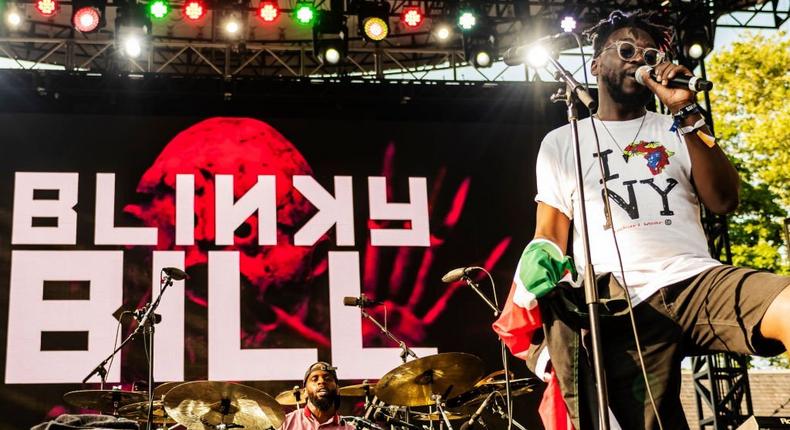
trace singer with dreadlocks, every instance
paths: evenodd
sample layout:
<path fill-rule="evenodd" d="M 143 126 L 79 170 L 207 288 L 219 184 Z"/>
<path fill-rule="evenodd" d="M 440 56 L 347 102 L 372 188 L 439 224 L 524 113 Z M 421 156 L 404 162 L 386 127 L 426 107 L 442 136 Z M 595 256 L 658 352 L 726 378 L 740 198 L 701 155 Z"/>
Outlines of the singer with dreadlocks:
<path fill-rule="evenodd" d="M 671 38 L 669 29 L 652 22 L 650 14 L 615 12 L 585 32 L 594 47 L 591 71 L 598 81 L 598 112 L 579 123 L 580 150 L 592 260 L 602 300 L 601 330 L 612 428 L 635 429 L 688 429 L 680 401 L 680 361 L 686 356 L 722 351 L 773 356 L 790 348 L 790 278 L 745 268 L 724 265 L 710 256 L 700 218 L 700 202 L 714 213 L 727 214 L 738 206 L 739 176 L 707 126 L 692 90 L 667 86 L 672 77 L 692 74 L 687 68 L 667 61 Z M 534 239 L 524 248 L 504 314 L 493 326 L 515 355 L 526 360 L 535 373 L 549 381 L 541 414 L 547 429 L 597 429 L 594 382 L 592 376 L 586 307 L 580 289 L 556 285 L 583 271 L 583 256 L 571 129 L 568 125 L 552 131 L 543 139 L 537 160 L 537 212 Z M 660 115 L 645 108 L 656 96 L 672 115 Z M 651 65 L 654 78 L 645 71 L 637 83 L 637 68 Z M 566 253 L 571 230 L 573 238 L 572 260 Z M 606 201 L 611 211 L 611 226 L 607 226 Z"/>

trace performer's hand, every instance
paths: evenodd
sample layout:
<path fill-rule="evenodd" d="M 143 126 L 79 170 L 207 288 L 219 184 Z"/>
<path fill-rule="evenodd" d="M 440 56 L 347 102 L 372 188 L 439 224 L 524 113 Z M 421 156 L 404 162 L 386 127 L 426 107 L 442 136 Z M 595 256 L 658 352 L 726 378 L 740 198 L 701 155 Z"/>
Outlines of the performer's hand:
<path fill-rule="evenodd" d="M 570 256 L 563 256 L 558 246 L 548 240 L 542 239 L 536 239 L 529 243 L 523 252 L 518 264 L 514 280 L 517 286 L 537 298 L 543 297 L 556 286 L 559 281 L 569 273 L 574 277 L 576 276 L 575 266 Z"/>
<path fill-rule="evenodd" d="M 669 108 L 672 115 L 685 106 L 696 101 L 696 96 L 694 92 L 684 88 L 671 88 L 667 85 L 669 80 L 676 76 L 689 75 L 693 75 L 686 67 L 669 62 L 664 62 L 654 67 L 653 72 L 657 80 L 653 80 L 646 72 L 643 77 L 644 85 L 657 96 L 662 103 Z"/>

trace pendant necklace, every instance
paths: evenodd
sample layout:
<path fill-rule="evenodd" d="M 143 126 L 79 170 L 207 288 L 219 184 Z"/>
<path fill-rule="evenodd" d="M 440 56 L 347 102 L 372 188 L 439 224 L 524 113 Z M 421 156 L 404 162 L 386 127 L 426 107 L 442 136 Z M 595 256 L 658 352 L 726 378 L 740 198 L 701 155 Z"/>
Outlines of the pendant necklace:
<path fill-rule="evenodd" d="M 596 115 L 592 116 L 599 121 L 618 149 L 620 150 L 624 160 L 627 163 L 629 160 L 630 155 L 619 145 L 617 141 L 609 130 L 606 126 L 604 122 Z M 640 125 L 634 137 L 631 142 L 635 142 L 644 124 L 647 114 L 645 114 L 642 118 Z"/>

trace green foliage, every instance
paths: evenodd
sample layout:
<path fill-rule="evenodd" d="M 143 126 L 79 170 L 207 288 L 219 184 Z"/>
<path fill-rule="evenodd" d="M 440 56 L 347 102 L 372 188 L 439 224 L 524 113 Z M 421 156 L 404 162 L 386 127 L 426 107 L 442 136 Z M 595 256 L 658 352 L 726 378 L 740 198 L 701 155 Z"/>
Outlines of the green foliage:
<path fill-rule="evenodd" d="M 708 75 L 717 85 L 711 95 L 715 128 L 719 143 L 735 163 L 743 179 L 740 208 L 730 219 L 730 238 L 734 264 L 769 270 L 779 273 L 790 273 L 787 262 L 781 251 L 786 249 L 783 221 L 790 208 L 790 39 L 782 31 L 773 36 L 750 35 L 732 45 L 730 49 L 713 54 L 708 63 Z"/>

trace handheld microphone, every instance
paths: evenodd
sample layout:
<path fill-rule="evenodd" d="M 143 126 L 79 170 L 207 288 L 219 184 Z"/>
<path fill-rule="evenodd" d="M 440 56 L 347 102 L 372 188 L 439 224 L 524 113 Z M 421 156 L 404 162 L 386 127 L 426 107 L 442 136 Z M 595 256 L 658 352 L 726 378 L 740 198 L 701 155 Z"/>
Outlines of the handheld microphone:
<path fill-rule="evenodd" d="M 524 45 L 512 47 L 507 50 L 503 57 L 503 61 L 509 66 L 516 66 L 524 63 L 529 50 L 538 45 L 545 46 L 547 51 L 560 51 L 575 46 L 575 39 L 572 32 L 562 32 L 540 38 L 530 43 Z M 573 44 L 569 43 L 573 40 Z"/>
<path fill-rule="evenodd" d="M 189 279 L 188 274 L 184 271 L 180 269 L 173 267 L 166 267 L 161 270 L 165 273 L 166 277 L 167 276 L 174 280 L 180 280 Z"/>
<path fill-rule="evenodd" d="M 371 307 L 377 305 L 383 304 L 382 302 L 370 300 L 362 293 L 359 297 L 347 296 L 343 298 L 343 304 L 346 306 L 354 306 L 362 308 L 366 308 Z"/>
<path fill-rule="evenodd" d="M 467 276 L 471 271 L 475 269 L 475 267 L 460 267 L 462 268 L 457 268 L 450 271 L 445 274 L 441 279 L 442 282 L 447 283 L 452 283 L 460 280 Z"/>
<path fill-rule="evenodd" d="M 491 400 L 499 391 L 493 391 L 488 395 L 484 401 L 476 411 L 470 418 L 470 419 L 462 424 L 459 430 L 467 430 L 474 425 L 475 421 L 480 417 L 488 405 Z"/>
<path fill-rule="evenodd" d="M 668 80 L 668 87 L 688 89 L 695 92 L 708 91 L 713 88 L 713 83 L 695 76 L 684 76 L 676 76 Z M 639 84 L 644 85 L 644 75 L 648 74 L 650 78 L 658 83 L 652 66 L 643 65 L 638 68 L 635 73 L 635 79 Z"/>

